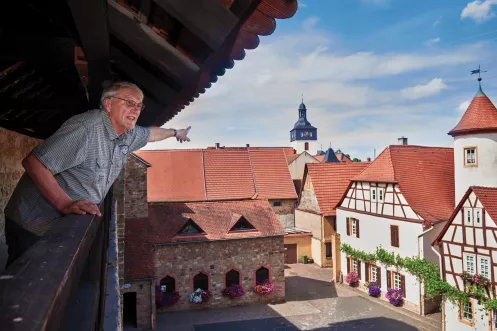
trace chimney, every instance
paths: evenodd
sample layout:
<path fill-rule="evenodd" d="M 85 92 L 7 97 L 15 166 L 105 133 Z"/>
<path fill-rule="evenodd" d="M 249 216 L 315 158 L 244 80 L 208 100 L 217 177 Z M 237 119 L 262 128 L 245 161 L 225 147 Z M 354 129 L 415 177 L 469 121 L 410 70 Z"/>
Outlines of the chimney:
<path fill-rule="evenodd" d="M 309 149 L 309 143 L 307 142 L 305 142 L 305 148 L 304 146 L 305 151 L 308 151 Z"/>
<path fill-rule="evenodd" d="M 398 138 L 398 145 L 408 145 L 408 138 L 407 138 L 403 136 L 400 138 Z"/>
<path fill-rule="evenodd" d="M 371 158 L 369 156 L 367 159 L 367 162 L 371 162 Z"/>
<path fill-rule="evenodd" d="M 246 147 L 249 148 L 250 146 L 250 144 L 246 144 Z"/>
<path fill-rule="evenodd" d="M 215 148 L 218 149 L 220 148 L 220 143 L 215 143 Z"/>
<path fill-rule="evenodd" d="M 294 149 L 293 150 L 293 154 L 296 154 L 297 151 Z"/>

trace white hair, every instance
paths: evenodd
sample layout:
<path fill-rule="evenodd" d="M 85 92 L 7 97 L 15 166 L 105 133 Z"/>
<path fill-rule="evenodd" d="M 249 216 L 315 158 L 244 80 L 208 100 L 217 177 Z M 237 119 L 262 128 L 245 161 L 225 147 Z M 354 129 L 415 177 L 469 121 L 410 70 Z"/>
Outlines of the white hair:
<path fill-rule="evenodd" d="M 134 89 L 138 91 L 142 99 L 144 98 L 144 95 L 142 90 L 135 84 L 130 82 L 123 81 L 119 81 L 117 82 L 113 82 L 108 85 L 109 86 L 104 87 L 100 100 L 100 105 L 103 110 L 104 106 L 104 100 L 111 97 L 115 96 L 119 90 L 123 88 L 127 88 Z"/>

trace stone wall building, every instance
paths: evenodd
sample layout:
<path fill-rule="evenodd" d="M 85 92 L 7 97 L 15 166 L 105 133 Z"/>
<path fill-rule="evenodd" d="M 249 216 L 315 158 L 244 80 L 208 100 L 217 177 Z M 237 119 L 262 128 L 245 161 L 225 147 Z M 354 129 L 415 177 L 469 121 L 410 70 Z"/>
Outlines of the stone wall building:
<path fill-rule="evenodd" d="M 5 227 L 5 217 L 3 211 L 24 171 L 21 162 L 41 140 L 32 138 L 0 127 L 0 215 L 0 271 L 3 271 L 7 258 L 7 248 L 5 242 L 4 225 Z"/>

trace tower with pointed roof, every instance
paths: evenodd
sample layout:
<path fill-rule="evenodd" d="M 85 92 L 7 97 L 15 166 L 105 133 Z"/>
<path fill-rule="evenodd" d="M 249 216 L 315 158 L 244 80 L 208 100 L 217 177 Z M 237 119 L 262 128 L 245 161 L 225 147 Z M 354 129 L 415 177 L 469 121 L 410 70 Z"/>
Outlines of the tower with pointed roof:
<path fill-rule="evenodd" d="M 307 119 L 307 110 L 305 105 L 302 100 L 298 110 L 299 118 L 290 132 L 290 139 L 291 145 L 298 153 L 302 153 L 303 151 L 307 151 L 312 154 L 316 152 L 317 128 L 311 125 L 311 124 Z"/>
<path fill-rule="evenodd" d="M 481 88 L 481 78 L 478 78 L 479 84 L 479 89 L 459 122 L 448 134 L 453 137 L 455 182 L 455 202 L 457 205 L 470 186 L 478 186 L 497 187 L 497 109 Z"/>

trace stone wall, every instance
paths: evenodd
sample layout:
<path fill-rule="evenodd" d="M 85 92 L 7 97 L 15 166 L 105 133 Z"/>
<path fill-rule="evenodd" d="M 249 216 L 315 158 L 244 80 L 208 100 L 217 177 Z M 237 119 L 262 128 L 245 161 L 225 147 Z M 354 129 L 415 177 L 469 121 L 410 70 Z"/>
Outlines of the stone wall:
<path fill-rule="evenodd" d="M 284 302 L 285 294 L 284 263 L 284 249 L 283 236 L 271 237 L 182 244 L 167 245 L 155 248 L 156 285 L 160 285 L 160 279 L 168 275 L 176 279 L 176 290 L 180 295 L 180 301 L 170 308 L 161 308 L 161 311 L 198 309 L 209 307 L 219 307 L 255 303 Z M 213 296 L 207 304 L 191 304 L 188 299 L 193 290 L 193 278 L 198 272 L 203 272 L 209 275 L 209 286 Z M 225 273 L 234 267 L 240 274 L 241 284 L 245 291 L 244 296 L 233 299 L 222 296 L 221 292 L 225 287 Z M 262 266 L 269 268 L 271 281 L 277 287 L 271 294 L 263 295 L 256 294 L 253 290 L 255 283 L 255 271 Z"/>
<path fill-rule="evenodd" d="M 272 208 L 280 222 L 285 228 L 291 227 L 295 227 L 295 213 L 296 199 L 286 199 L 284 200 L 268 200 Z M 273 206 L 274 202 L 281 202 L 281 206 Z"/>
<path fill-rule="evenodd" d="M 300 203 L 298 207 L 299 209 L 310 210 L 318 212 L 320 212 L 320 210 L 314 189 L 312 187 L 310 188 L 306 187 L 309 185 L 306 185 L 302 191 L 300 201 Z"/>
<path fill-rule="evenodd" d="M 136 315 L 137 329 L 147 330 L 151 329 L 155 329 L 156 325 L 156 319 L 155 298 L 154 293 L 155 295 L 155 288 L 152 280 L 144 280 L 142 281 L 132 281 L 128 284 L 131 286 L 123 290 L 123 293 L 136 292 Z M 123 304 L 127 304 L 126 302 Z"/>
<path fill-rule="evenodd" d="M 136 158 L 128 154 L 126 162 L 125 169 L 125 211 L 126 218 L 139 218 L 148 217 L 147 188 L 147 166 Z"/>
<path fill-rule="evenodd" d="M 21 162 L 28 153 L 37 145 L 42 141 L 2 128 L 0 128 L 0 213 L 0 271 L 3 270 L 6 262 L 7 254 L 5 242 L 4 230 L 5 220 L 3 211 L 17 183 L 24 172 Z"/>

